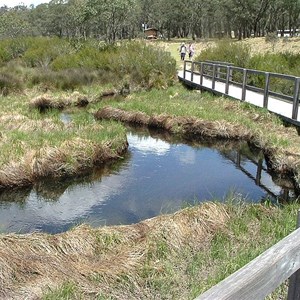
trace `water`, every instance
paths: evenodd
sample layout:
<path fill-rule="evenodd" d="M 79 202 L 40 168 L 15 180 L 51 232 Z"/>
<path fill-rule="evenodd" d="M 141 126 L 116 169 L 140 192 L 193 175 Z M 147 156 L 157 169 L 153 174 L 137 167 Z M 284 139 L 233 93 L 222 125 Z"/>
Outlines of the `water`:
<path fill-rule="evenodd" d="M 173 212 L 188 204 L 214 199 L 224 201 L 230 192 L 245 197 L 250 201 L 260 202 L 268 198 L 274 199 L 279 198 L 288 201 L 296 197 L 292 183 L 283 181 L 284 186 L 278 186 L 267 172 L 266 164 L 257 150 L 253 151 L 245 144 L 236 144 L 221 142 L 212 144 L 204 143 L 190 145 L 173 140 L 167 135 L 152 134 L 148 132 L 128 131 L 129 152 L 125 156 L 123 160 L 108 166 L 95 170 L 88 176 L 61 182 L 40 182 L 32 188 L 14 191 L 5 191 L 0 196 L 0 232 L 14 232 L 21 233 L 39 231 L 51 233 L 63 232 L 76 225 L 86 223 L 96 226 L 117 224 L 131 224 L 162 213 Z"/>

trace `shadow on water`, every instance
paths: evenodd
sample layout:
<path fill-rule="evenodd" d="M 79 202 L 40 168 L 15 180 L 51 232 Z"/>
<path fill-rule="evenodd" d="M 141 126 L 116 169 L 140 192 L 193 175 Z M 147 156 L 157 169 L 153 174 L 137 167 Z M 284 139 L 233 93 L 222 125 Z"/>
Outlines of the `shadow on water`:
<path fill-rule="evenodd" d="M 252 202 L 262 202 L 266 201 L 281 202 L 289 202 L 297 199 L 293 181 L 287 178 L 281 178 L 269 172 L 261 151 L 241 142 L 203 140 L 193 141 L 183 140 L 170 135 L 165 132 L 153 131 L 146 129 L 129 127 L 127 136 L 129 144 L 129 150 L 123 160 L 97 168 L 87 175 L 61 181 L 49 180 L 40 181 L 30 189 L 4 191 L 0 195 L 0 232 L 28 232 L 39 231 L 53 233 L 63 232 L 81 223 L 87 223 L 94 226 L 135 223 L 162 213 L 173 212 L 188 204 L 192 204 L 209 200 L 225 201 L 226 197 L 233 192 L 239 197 Z"/>
<path fill-rule="evenodd" d="M 33 189 L 37 195 L 37 197 L 45 201 L 59 201 L 60 197 L 69 190 L 74 187 L 78 188 L 79 187 L 85 188 L 85 187 L 90 185 L 94 182 L 99 182 L 100 184 L 102 178 L 119 172 L 120 169 L 125 167 L 127 162 L 130 158 L 130 153 L 126 153 L 122 160 L 112 163 L 107 163 L 100 167 L 96 167 L 88 174 L 73 178 L 68 178 L 61 180 L 46 179 L 38 182 L 34 185 Z"/>

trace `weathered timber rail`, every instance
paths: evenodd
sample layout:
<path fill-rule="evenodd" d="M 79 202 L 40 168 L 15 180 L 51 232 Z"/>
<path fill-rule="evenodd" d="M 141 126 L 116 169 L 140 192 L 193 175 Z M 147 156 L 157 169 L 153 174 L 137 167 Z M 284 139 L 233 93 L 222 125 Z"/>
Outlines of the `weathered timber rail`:
<path fill-rule="evenodd" d="M 250 103 L 259 107 L 265 108 L 281 117 L 290 123 L 300 126 L 300 116 L 298 116 L 299 104 L 300 77 L 269 72 L 265 72 L 256 70 L 237 67 L 230 63 L 215 61 L 196 62 L 190 61 L 184 61 L 184 69 L 178 72 L 178 77 L 184 84 L 196 89 L 207 90 L 217 94 L 225 95 L 236 99 Z"/>
<path fill-rule="evenodd" d="M 300 300 L 300 235 L 300 214 L 298 211 L 297 225 L 297 229 L 289 235 L 267 250 L 243 267 L 213 287 L 196 298 L 194 300 L 258 300 L 263 299 L 278 287 L 282 283 L 290 277 L 287 300 Z"/>

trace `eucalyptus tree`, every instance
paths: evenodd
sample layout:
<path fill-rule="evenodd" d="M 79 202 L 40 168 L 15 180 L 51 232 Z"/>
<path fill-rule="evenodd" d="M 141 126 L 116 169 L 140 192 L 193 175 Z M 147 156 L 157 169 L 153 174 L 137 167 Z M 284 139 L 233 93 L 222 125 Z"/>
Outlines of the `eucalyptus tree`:
<path fill-rule="evenodd" d="M 88 0 L 86 7 L 86 18 L 94 25 L 93 31 L 96 36 L 100 38 L 104 38 L 108 42 L 115 42 L 119 38 L 129 38 L 133 36 L 136 26 L 138 26 L 139 4 L 137 0 L 114 0 L 110 1 L 106 0 Z"/>
<path fill-rule="evenodd" d="M 267 32 L 276 32 L 278 29 L 283 37 L 284 33 L 284 30 L 290 30 L 291 34 L 295 33 L 296 28 L 298 28 L 300 24 L 299 20 L 300 8 L 300 0 L 271 0 L 270 3 L 268 15 L 265 21 L 265 28 Z"/>
<path fill-rule="evenodd" d="M 287 15 L 286 29 L 290 30 L 290 32 L 292 35 L 294 34 L 296 29 L 299 25 L 300 4 L 300 1 L 298 0 L 285 0 L 284 3 L 284 7 L 287 13 L 286 15 Z"/>
<path fill-rule="evenodd" d="M 86 10 L 88 0 L 69 0 L 66 6 L 66 14 L 67 18 L 66 27 L 68 37 L 71 37 L 82 38 L 86 39 L 89 33 L 89 25 L 87 17 Z"/>
<path fill-rule="evenodd" d="M 35 8 L 30 10 L 30 12 L 29 17 L 33 32 L 35 32 L 35 35 L 41 35 L 45 36 L 50 34 L 49 28 L 49 24 L 51 24 L 51 22 L 49 19 L 49 13 L 48 4 L 41 4 L 36 7 Z"/>
<path fill-rule="evenodd" d="M 0 38 L 14 38 L 31 34 L 31 26 L 29 22 L 28 14 L 28 10 L 26 6 L 20 5 L 13 8 L 2 7 L 0 11 Z"/>
<path fill-rule="evenodd" d="M 148 25 L 156 27 L 163 35 L 169 39 L 173 37 L 186 37 L 191 31 L 191 24 L 192 16 L 194 13 L 193 9 L 193 5 L 194 1 L 190 0 L 183 2 L 179 0 L 152 0 L 154 1 L 141 0 L 144 11 L 142 12 L 145 19 L 148 20 Z"/>
<path fill-rule="evenodd" d="M 68 0 L 52 0 L 49 2 L 48 9 L 48 15 L 47 22 L 48 20 L 47 28 L 48 26 L 48 31 L 51 35 L 55 35 L 59 37 L 64 37 L 67 33 L 67 4 Z"/>

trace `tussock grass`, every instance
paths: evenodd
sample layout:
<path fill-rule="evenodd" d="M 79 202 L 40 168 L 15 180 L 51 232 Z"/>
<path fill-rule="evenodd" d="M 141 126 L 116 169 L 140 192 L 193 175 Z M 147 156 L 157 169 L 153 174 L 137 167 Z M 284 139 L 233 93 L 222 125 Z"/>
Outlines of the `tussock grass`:
<path fill-rule="evenodd" d="M 0 235 L 0 267 L 2 271 L 0 275 L 0 296 L 6 298 L 22 299 L 25 294 L 29 300 L 44 295 L 44 299 L 62 293 L 72 298 L 95 299 L 162 299 L 192 299 L 251 260 L 294 229 L 297 210 L 300 206 L 295 204 L 282 209 L 254 204 L 235 203 L 219 204 L 210 202 L 193 207 L 188 207 L 170 215 L 163 215 L 132 225 L 104 227 L 97 229 L 82 225 L 62 234 L 50 235 L 37 233 L 22 235 L 12 234 Z"/>
<path fill-rule="evenodd" d="M 105 107 L 95 113 L 95 118 L 100 120 L 103 119 L 109 119 L 118 120 L 124 122 L 142 125 L 160 129 L 164 129 L 173 133 L 180 133 L 186 137 L 192 138 L 207 137 L 211 138 L 242 139 L 247 139 L 251 138 L 250 132 L 239 127 L 223 121 L 213 122 L 199 119 L 192 117 L 174 117 L 167 115 L 159 115 L 149 116 L 141 112 L 130 112 L 110 107 Z"/>
<path fill-rule="evenodd" d="M 30 103 L 30 107 L 32 108 L 36 108 L 44 112 L 45 110 L 52 109 L 61 109 L 65 107 L 67 105 L 60 101 L 55 100 L 57 99 L 52 99 L 52 98 L 46 95 L 42 96 L 39 96 L 33 99 Z"/>
<path fill-rule="evenodd" d="M 11 187 L 18 187 L 33 184 L 35 180 L 45 177 L 66 177 L 81 174 L 91 169 L 96 165 L 102 164 L 109 160 L 120 158 L 122 154 L 126 150 L 128 145 L 124 136 L 122 143 L 121 140 L 110 141 L 106 140 L 95 142 L 92 138 L 74 137 L 78 132 L 76 129 L 72 134 L 64 138 L 56 145 L 47 145 L 47 139 L 41 141 L 42 145 L 33 150 L 29 143 L 23 143 L 23 150 L 19 160 L 14 157 L 1 167 L 0 172 L 0 187 L 4 188 Z M 101 126 L 94 126 L 93 130 L 97 131 L 103 129 Z"/>
<path fill-rule="evenodd" d="M 20 295 L 25 292 L 32 295 L 36 292 L 40 292 L 50 281 L 52 285 L 62 283 L 66 280 L 75 282 L 80 285 L 82 290 L 94 296 L 102 291 L 111 292 L 116 295 L 122 291 L 118 290 L 113 293 L 112 286 L 107 286 L 108 283 L 123 281 L 124 275 L 133 279 L 139 269 L 143 272 L 144 267 L 159 268 L 159 260 L 165 258 L 167 253 L 158 246 L 164 242 L 169 252 L 176 253 L 183 246 L 193 245 L 197 247 L 203 247 L 203 241 L 211 239 L 215 232 L 226 224 L 229 217 L 224 207 L 216 204 L 207 204 L 195 209 L 187 209 L 170 216 L 161 216 L 130 226 L 118 226 L 95 229 L 85 226 L 78 227 L 66 233 L 53 236 L 42 234 L 20 235 L 9 234 L 11 235 L 0 236 L 1 254 L 0 264 L 3 271 L 0 279 L 3 284 L 0 289 L 0 294 L 9 296 L 15 293 Z M 11 287 L 18 285 L 20 289 L 12 291 Z"/>
<path fill-rule="evenodd" d="M 32 109 L 37 109 L 41 112 L 45 112 L 46 110 L 53 109 L 57 109 L 61 110 L 70 106 L 85 107 L 89 104 L 89 101 L 86 95 L 83 95 L 78 92 L 73 92 L 69 97 L 57 98 L 50 95 L 44 94 L 46 95 L 40 95 L 34 98 L 30 101 L 29 106 Z"/>

